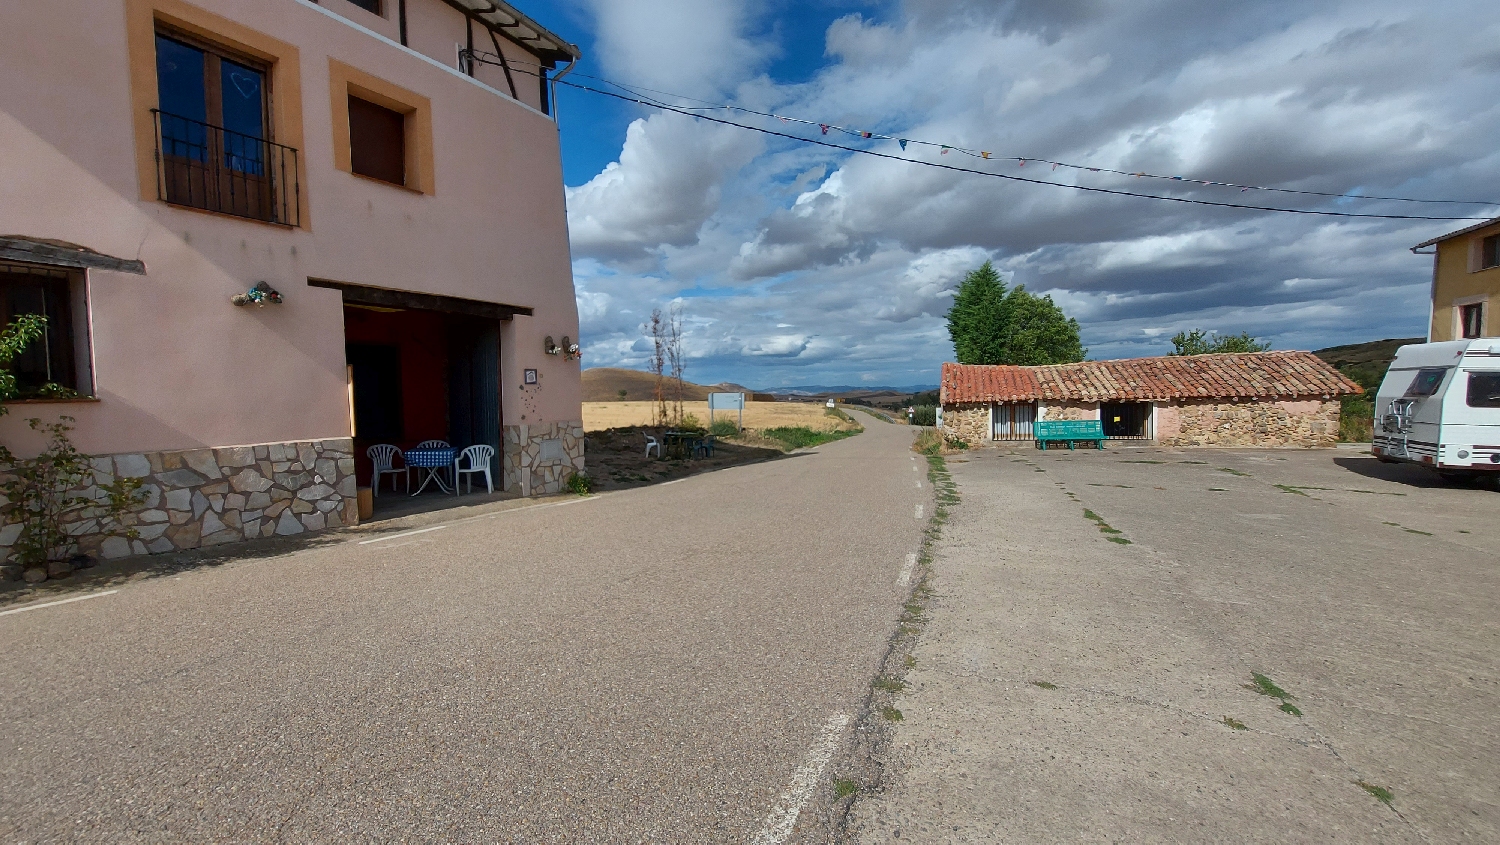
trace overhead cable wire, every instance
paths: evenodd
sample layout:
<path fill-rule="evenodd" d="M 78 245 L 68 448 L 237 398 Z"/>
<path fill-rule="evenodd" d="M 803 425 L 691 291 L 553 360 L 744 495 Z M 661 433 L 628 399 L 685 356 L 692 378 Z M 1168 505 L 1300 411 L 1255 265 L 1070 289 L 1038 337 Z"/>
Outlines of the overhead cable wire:
<path fill-rule="evenodd" d="M 960 153 L 985 160 L 1049 164 L 1070 169 L 1196 184 L 1342 199 L 1422 203 L 1496 205 L 1500 202 L 1425 199 L 1336 193 L 1247 185 L 1069 164 L 1048 159 L 998 156 L 988 151 L 974 151 L 952 145 L 902 138 L 765 112 L 738 106 L 718 104 L 645 88 L 638 91 L 630 86 L 577 72 L 576 77 L 592 79 L 628 92 L 624 94 L 565 80 L 550 80 L 555 84 L 722 125 L 731 126 L 789 140 L 856 154 L 968 174 L 1087 192 L 1215 207 L 1328 217 L 1403 220 L 1475 221 L 1491 219 L 1487 217 L 1439 215 L 1384 214 L 1305 209 L 1218 201 L 1057 182 L 896 155 L 815 138 L 810 138 L 700 113 L 712 110 L 731 110 L 819 128 L 823 136 L 834 130 L 866 139 L 896 140 L 900 143 L 927 146 Z M 707 104 L 699 107 L 675 105 L 639 92 L 646 91 Z M 482 53 L 476 53 L 474 58 L 483 63 L 497 64 Z M 530 71 L 516 70 L 533 76 Z"/>

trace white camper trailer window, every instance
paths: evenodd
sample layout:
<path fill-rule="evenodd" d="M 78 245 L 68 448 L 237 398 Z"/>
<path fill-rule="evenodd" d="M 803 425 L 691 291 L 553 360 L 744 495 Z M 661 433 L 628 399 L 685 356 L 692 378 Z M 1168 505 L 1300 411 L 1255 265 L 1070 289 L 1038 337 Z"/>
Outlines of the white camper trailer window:
<path fill-rule="evenodd" d="M 1500 408 L 1500 372 L 1470 372 L 1467 390 L 1467 403 L 1468 407 Z"/>
<path fill-rule="evenodd" d="M 1414 396 L 1425 397 L 1434 395 L 1438 391 L 1448 368 L 1421 368 L 1404 395 L 1409 397 Z"/>

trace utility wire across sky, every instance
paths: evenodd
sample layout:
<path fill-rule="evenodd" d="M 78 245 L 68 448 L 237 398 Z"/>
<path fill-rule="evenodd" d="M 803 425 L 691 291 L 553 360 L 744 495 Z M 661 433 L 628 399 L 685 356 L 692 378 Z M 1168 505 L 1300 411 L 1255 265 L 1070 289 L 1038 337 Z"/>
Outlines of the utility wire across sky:
<path fill-rule="evenodd" d="M 903 138 L 725 104 L 719 104 L 646 88 L 636 89 L 616 82 L 579 73 L 579 77 L 591 79 L 628 93 L 621 93 L 563 79 L 549 79 L 555 84 L 705 121 L 844 152 L 980 176 L 1086 192 L 1206 206 L 1312 216 L 1369 219 L 1471 221 L 1491 219 L 1487 216 L 1391 214 L 1292 208 L 1248 203 L 1236 203 L 1058 182 L 933 161 L 842 144 L 819 137 L 811 138 L 702 113 L 707 110 L 726 110 L 775 119 L 782 122 L 819 127 L 821 137 L 833 130 L 863 138 L 898 141 L 903 151 L 910 145 L 940 148 L 941 153 L 956 152 L 985 160 L 1045 164 L 1081 171 L 1156 179 L 1188 184 L 1303 195 L 1343 200 L 1496 206 L 1496 201 L 1433 199 L 1333 193 L 1232 183 L 1072 164 L 1045 158 L 999 156 L 988 151 L 975 151 L 953 145 Z M 706 105 L 682 106 L 664 102 L 642 92 L 646 91 Z M 499 66 L 498 60 L 477 50 L 469 55 L 474 61 Z M 536 77 L 540 73 L 514 67 L 522 62 L 507 60 L 514 72 Z"/>

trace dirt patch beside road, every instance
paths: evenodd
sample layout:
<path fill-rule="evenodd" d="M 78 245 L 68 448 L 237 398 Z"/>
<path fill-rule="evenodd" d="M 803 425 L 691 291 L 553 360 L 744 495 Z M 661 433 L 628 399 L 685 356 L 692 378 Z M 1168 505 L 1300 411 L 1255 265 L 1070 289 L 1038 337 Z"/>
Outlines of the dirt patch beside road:
<path fill-rule="evenodd" d="M 743 425 L 749 429 L 804 426 L 817 430 L 835 430 L 854 427 L 840 418 L 827 414 L 824 404 L 791 402 L 746 402 Z M 583 404 L 584 429 L 589 432 L 614 428 L 645 427 L 651 425 L 654 402 L 588 402 Z M 709 416 L 707 402 L 683 402 L 684 413 L 693 415 L 703 425 L 709 425 Z M 738 412 L 715 411 L 715 419 L 738 420 Z"/>

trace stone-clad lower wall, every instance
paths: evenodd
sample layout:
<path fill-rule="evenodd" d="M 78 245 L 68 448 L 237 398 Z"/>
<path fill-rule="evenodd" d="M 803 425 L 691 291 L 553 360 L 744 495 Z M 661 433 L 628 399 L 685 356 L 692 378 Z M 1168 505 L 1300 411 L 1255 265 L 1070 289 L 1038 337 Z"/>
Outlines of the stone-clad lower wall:
<path fill-rule="evenodd" d="M 977 446 L 990 440 L 990 408 L 988 404 L 973 403 L 945 404 L 943 412 L 943 434 L 950 439 L 962 440 L 971 446 Z"/>
<path fill-rule="evenodd" d="M 584 433 L 582 421 L 519 426 L 505 426 L 504 433 L 503 487 L 508 492 L 523 493 L 523 467 L 529 467 L 531 475 L 529 493 L 534 496 L 557 493 L 565 489 L 567 478 L 575 472 L 585 472 Z"/>
<path fill-rule="evenodd" d="M 1154 440 L 1159 444 L 1173 446 L 1331 446 L 1336 443 L 1339 429 L 1340 403 L 1336 400 L 1291 400 L 1227 402 L 1155 402 Z M 990 442 L 988 404 L 973 403 L 944 405 L 944 432 L 950 437 L 964 440 L 972 446 Z M 1041 420 L 1096 420 L 1100 418 L 1099 403 L 1048 402 L 1043 403 L 1038 415 Z"/>
<path fill-rule="evenodd" d="M 1079 420 L 1100 420 L 1099 403 L 1067 402 L 1061 402 L 1049 401 L 1041 404 L 1038 419 L 1048 421 Z"/>
<path fill-rule="evenodd" d="M 1314 400 L 1242 402 L 1237 403 L 1205 402 L 1164 403 L 1158 406 L 1156 440 L 1163 445 L 1185 446 L 1334 446 L 1337 441 L 1340 411 L 1339 400 Z"/>
<path fill-rule="evenodd" d="M 358 516 L 351 439 L 337 439 L 192 450 L 111 455 L 93 458 L 93 485 L 76 492 L 97 500 L 99 485 L 107 485 L 119 478 L 140 478 L 144 501 L 125 517 L 125 526 L 135 528 L 139 536 L 134 540 L 101 534 L 97 513 L 83 512 L 68 526 L 82 553 L 109 558 L 176 551 L 264 537 L 283 536 L 355 524 Z M 0 557 L 8 559 L 21 526 L 12 524 L 0 529 Z"/>

